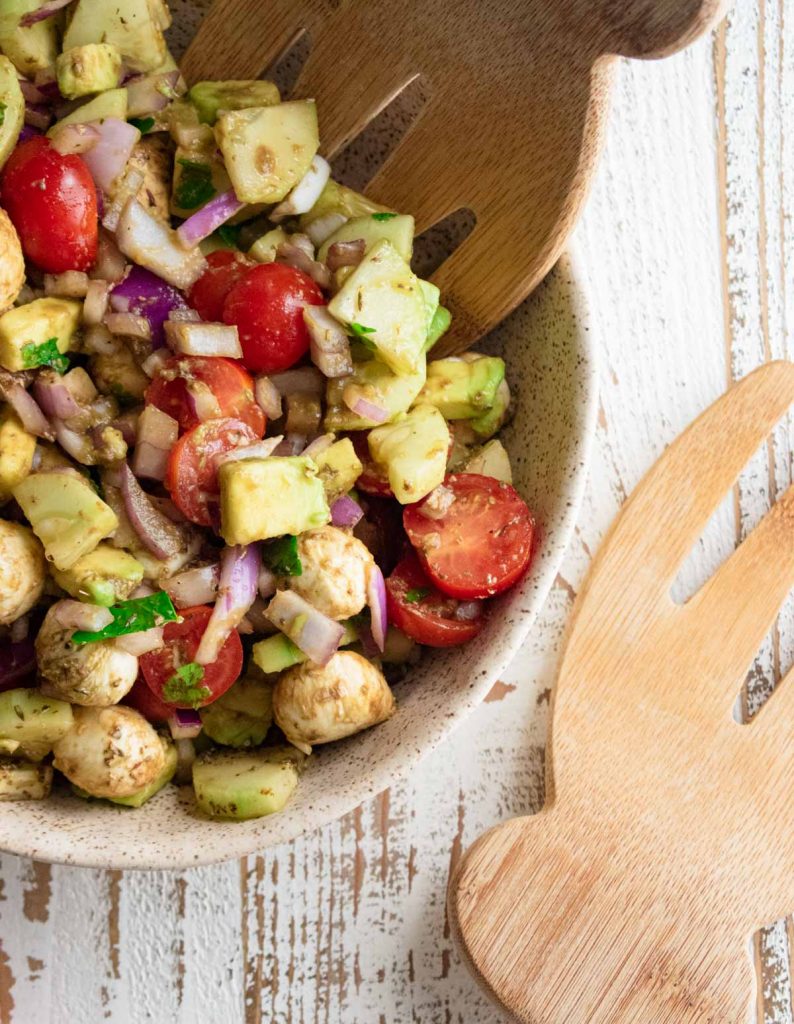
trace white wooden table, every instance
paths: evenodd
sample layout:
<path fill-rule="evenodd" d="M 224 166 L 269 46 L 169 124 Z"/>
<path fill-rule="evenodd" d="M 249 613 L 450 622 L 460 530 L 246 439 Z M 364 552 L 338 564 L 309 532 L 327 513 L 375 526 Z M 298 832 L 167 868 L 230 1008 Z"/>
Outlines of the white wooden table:
<path fill-rule="evenodd" d="M 591 477 L 579 527 L 550 601 L 523 654 L 478 713 L 408 780 L 324 831 L 258 859 L 181 873 L 127 874 L 45 866 L 8 856 L 0 858 L 0 1024 L 138 1024 L 145 1021 L 187 1024 L 443 1024 L 500 1024 L 505 1017 L 488 1003 L 457 958 L 444 920 L 444 891 L 448 870 L 464 846 L 492 822 L 539 807 L 549 687 L 554 675 L 561 631 L 592 554 L 620 504 L 665 445 L 732 380 L 767 359 L 789 354 L 794 313 L 794 260 L 787 262 L 794 231 L 794 1 L 736 0 L 735 14 L 714 36 L 666 63 L 626 65 L 620 76 L 604 162 L 579 233 L 588 263 L 602 352 L 600 417 Z M 756 460 L 697 548 L 679 582 L 683 592 L 700 583 L 790 482 L 794 434 L 785 424 Z M 789 955 L 791 923 L 779 922 L 756 940 L 762 982 L 759 1021 L 792 1022 Z M 759 657 L 745 701 L 751 711 L 793 659 L 794 617 L 789 607 Z"/>

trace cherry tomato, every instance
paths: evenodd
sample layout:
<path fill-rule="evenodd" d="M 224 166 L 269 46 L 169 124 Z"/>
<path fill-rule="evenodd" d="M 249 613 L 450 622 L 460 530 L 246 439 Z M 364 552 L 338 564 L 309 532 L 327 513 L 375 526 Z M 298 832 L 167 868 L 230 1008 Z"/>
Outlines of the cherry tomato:
<path fill-rule="evenodd" d="M 164 483 L 175 505 L 188 520 L 203 526 L 212 526 L 218 522 L 218 500 L 219 490 L 217 457 L 234 449 L 254 442 L 259 438 L 245 422 L 233 419 L 218 419 L 199 424 L 180 437 L 170 454 Z"/>
<path fill-rule="evenodd" d="M 159 724 L 165 722 L 173 712 L 173 708 L 163 702 L 149 687 L 140 674 L 132 688 L 123 699 L 123 703 L 135 709 L 153 724 Z"/>
<path fill-rule="evenodd" d="M 448 647 L 463 644 L 474 638 L 480 631 L 484 623 L 483 609 L 467 608 L 468 612 L 480 613 L 475 617 L 455 618 L 461 607 L 461 603 L 437 590 L 425 573 L 415 553 L 409 550 L 386 581 L 387 604 L 389 621 L 419 643 L 433 647 Z"/>
<path fill-rule="evenodd" d="M 60 273 L 70 270 L 88 271 L 97 259 L 98 217 L 96 188 L 88 168 L 78 156 L 59 154 L 45 137 L 34 137 L 18 146 L 8 160 L 0 178 L 0 202 L 8 213 L 18 233 L 25 256 L 45 272 Z"/>
<path fill-rule="evenodd" d="M 259 439 L 264 436 L 266 422 L 264 414 L 254 399 L 252 378 L 240 365 L 226 358 L 189 356 L 173 356 L 167 360 L 158 374 L 149 385 L 145 394 L 146 401 L 175 418 L 182 430 L 190 429 L 203 421 L 197 412 L 190 389 L 212 393 L 217 401 L 218 409 L 217 418 L 236 418 L 249 425 Z"/>
<path fill-rule="evenodd" d="M 271 373 L 285 370 L 300 360 L 309 349 L 309 335 L 303 319 L 304 305 L 325 305 L 323 293 L 310 277 L 298 269 L 280 263 L 259 264 L 244 274 L 228 293 L 223 310 L 223 322 L 237 325 L 243 353 L 243 362 L 251 371 Z"/>
<path fill-rule="evenodd" d="M 157 699 L 172 708 L 205 706 L 220 697 L 240 676 L 243 660 L 243 648 L 238 633 L 234 629 L 225 642 L 216 661 L 203 667 L 203 674 L 198 678 L 191 678 L 192 673 L 185 673 L 184 679 L 174 678 L 179 668 L 194 663 L 194 658 L 212 613 L 211 607 L 202 605 L 179 611 L 180 620 L 166 624 L 164 631 L 165 647 L 140 656 L 139 664 L 143 677 Z M 186 695 L 183 699 L 166 700 L 169 690 L 177 693 L 181 690 Z"/>
<path fill-rule="evenodd" d="M 426 499 L 404 509 L 403 515 L 406 532 L 430 578 L 441 591 L 453 597 L 466 600 L 491 596 L 508 589 L 524 574 L 531 560 L 534 525 L 529 508 L 512 486 L 487 476 L 463 473 L 449 476 L 443 485 L 454 493 L 454 502 L 441 518 L 429 518 L 421 513 Z"/>
<path fill-rule="evenodd" d="M 363 469 L 361 474 L 356 482 L 355 487 L 368 494 L 383 497 L 394 497 L 386 472 L 377 465 L 372 458 L 369 449 L 366 430 L 349 434 L 354 447 L 355 452 L 362 464 Z"/>
<path fill-rule="evenodd" d="M 247 271 L 256 265 L 253 261 L 246 258 L 243 254 L 229 250 L 218 250 L 207 255 L 208 270 L 194 283 L 188 295 L 190 304 L 200 315 L 203 320 L 210 322 L 221 322 L 225 300 L 230 290 Z"/>

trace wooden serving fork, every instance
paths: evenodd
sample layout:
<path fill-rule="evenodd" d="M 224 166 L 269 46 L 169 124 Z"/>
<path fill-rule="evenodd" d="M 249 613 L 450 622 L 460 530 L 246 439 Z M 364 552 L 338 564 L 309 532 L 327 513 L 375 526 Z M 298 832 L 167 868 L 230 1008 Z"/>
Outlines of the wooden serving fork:
<path fill-rule="evenodd" d="M 415 214 L 418 233 L 462 208 L 473 211 L 477 226 L 433 276 L 453 313 L 453 326 L 438 351 L 461 351 L 486 333 L 527 296 L 556 261 L 577 218 L 592 178 L 603 135 L 613 55 L 652 57 L 670 54 L 702 33 L 720 14 L 725 0 L 402 0 L 216 0 L 181 64 L 188 81 L 260 77 L 306 32 L 312 46 L 294 94 L 318 100 L 324 154 L 333 157 L 410 83 L 421 76 L 430 96 L 417 121 L 368 186 L 367 194 L 389 206 Z"/>
<path fill-rule="evenodd" d="M 794 801 L 788 791 L 794 774 L 794 670 L 782 681 L 766 706 L 746 725 L 735 721 L 731 711 L 752 660 L 794 581 L 794 485 L 710 580 L 686 604 L 674 604 L 669 592 L 681 564 L 742 468 L 794 400 L 794 363 L 766 364 L 734 387 L 673 443 L 628 500 L 599 552 L 578 600 L 554 695 L 546 807 L 536 816 L 508 821 L 482 836 L 466 854 L 449 887 L 449 910 L 459 941 L 482 982 L 523 1022 L 550 1024 L 745 1024 L 753 1004 L 753 974 L 747 946 L 754 930 L 794 910 Z"/>

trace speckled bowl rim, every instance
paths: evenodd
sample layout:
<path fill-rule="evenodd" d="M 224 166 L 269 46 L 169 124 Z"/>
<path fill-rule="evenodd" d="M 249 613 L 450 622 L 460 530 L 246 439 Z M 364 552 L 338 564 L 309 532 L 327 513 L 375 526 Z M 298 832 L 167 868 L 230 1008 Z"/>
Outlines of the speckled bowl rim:
<path fill-rule="evenodd" d="M 506 628 L 492 643 L 498 650 L 487 669 L 472 677 L 468 686 L 431 724 L 422 723 L 424 732 L 422 746 L 398 744 L 340 792 L 328 792 L 328 799 L 310 804 L 302 815 L 286 813 L 245 823 L 205 821 L 200 845 L 187 846 L 186 821 L 196 822 L 189 787 L 180 787 L 173 814 L 182 816 L 184 837 L 177 828 L 158 825 L 162 835 L 142 838 L 130 845 L 104 840 L 85 824 L 86 806 L 69 796 L 34 805 L 23 803 L 0 804 L 0 851 L 50 862 L 97 868 L 130 869 L 182 869 L 246 856 L 290 841 L 327 825 L 406 776 L 417 763 L 434 749 L 480 704 L 495 682 L 515 657 L 546 599 L 572 535 L 583 498 L 597 415 L 597 385 L 596 346 L 587 293 L 587 282 L 575 243 L 560 260 L 555 272 L 566 274 L 576 341 L 571 343 L 579 376 L 571 393 L 579 400 L 571 411 L 573 422 L 569 465 L 558 500 L 565 510 L 551 528 L 547 523 L 541 567 L 535 566 L 520 590 L 525 589 L 528 597 L 514 622 L 505 617 Z M 144 808 L 140 811 L 96 805 L 90 810 L 103 816 L 97 833 L 107 833 L 107 815 L 136 815 L 137 837 L 143 837 L 154 824 Z M 163 793 L 151 801 L 150 807 L 174 797 Z M 377 736 L 377 729 L 363 736 Z M 356 736 L 344 743 L 356 743 Z"/>

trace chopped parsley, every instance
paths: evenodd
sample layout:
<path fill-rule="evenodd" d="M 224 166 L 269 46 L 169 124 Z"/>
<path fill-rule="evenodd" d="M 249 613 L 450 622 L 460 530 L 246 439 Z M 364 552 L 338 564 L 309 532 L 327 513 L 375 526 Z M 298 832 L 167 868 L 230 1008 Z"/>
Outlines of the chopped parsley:
<path fill-rule="evenodd" d="M 266 565 L 277 575 L 282 576 L 286 575 L 295 576 L 302 576 L 302 565 L 298 551 L 297 536 L 288 535 L 283 537 L 272 540 L 263 546 L 263 559 Z"/>
<path fill-rule="evenodd" d="M 431 592 L 429 588 L 413 588 L 406 591 L 404 595 L 404 601 L 407 603 L 419 603 L 429 596 Z"/>
<path fill-rule="evenodd" d="M 163 625 L 168 622 L 177 620 L 178 616 L 169 595 L 163 591 L 144 597 L 121 602 L 108 608 L 113 617 L 113 621 L 101 630 L 93 632 L 87 631 L 76 631 L 72 636 L 72 642 L 79 644 L 95 642 L 139 632 Z"/>
<path fill-rule="evenodd" d="M 5 115 L 7 108 L 7 104 L 0 101 L 0 127 L 4 125 Z"/>
<path fill-rule="evenodd" d="M 349 323 L 349 327 L 353 335 L 358 338 L 366 339 L 366 335 L 371 334 L 376 332 L 376 328 L 363 325 L 356 322 Z"/>
<path fill-rule="evenodd" d="M 372 214 L 372 219 L 379 222 L 383 222 L 388 221 L 397 217 L 397 213 L 387 212 L 378 212 Z"/>
<path fill-rule="evenodd" d="M 143 134 L 147 133 L 155 126 L 155 120 L 153 117 L 137 118 L 133 117 L 128 119 L 128 123 L 139 130 Z"/>
<path fill-rule="evenodd" d="M 180 157 L 177 162 L 182 169 L 175 191 L 175 202 L 179 208 L 187 210 L 195 209 L 210 200 L 217 193 L 212 183 L 212 168 L 207 164 Z"/>
<path fill-rule="evenodd" d="M 24 369 L 28 369 L 43 366 L 50 366 L 60 374 L 65 373 L 69 367 L 69 359 L 58 350 L 57 338 L 53 337 L 38 345 L 31 343 L 24 345 L 21 351 Z"/>
<path fill-rule="evenodd" d="M 242 249 L 239 243 L 239 239 L 242 228 L 242 225 L 235 225 L 225 224 L 217 229 L 216 233 L 221 242 L 230 248 Z"/>
<path fill-rule="evenodd" d="M 176 669 L 175 673 L 167 680 L 162 690 L 162 699 L 169 703 L 199 707 L 212 695 L 209 687 L 198 685 L 204 677 L 204 667 L 194 662 L 190 662 Z"/>

